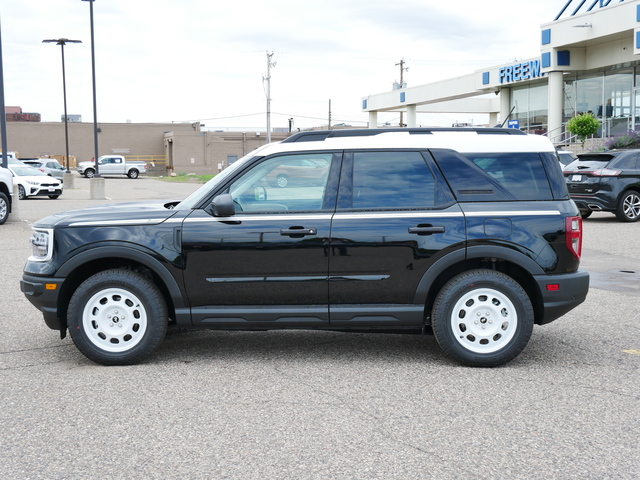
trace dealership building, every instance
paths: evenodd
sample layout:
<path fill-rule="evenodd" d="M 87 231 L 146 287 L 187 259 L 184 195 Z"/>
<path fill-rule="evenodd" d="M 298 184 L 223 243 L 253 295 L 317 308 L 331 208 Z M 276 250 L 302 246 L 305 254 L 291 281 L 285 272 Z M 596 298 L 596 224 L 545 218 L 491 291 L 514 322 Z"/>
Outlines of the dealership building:
<path fill-rule="evenodd" d="M 540 55 L 534 58 L 478 70 L 469 75 L 408 88 L 402 86 L 390 92 L 367 96 L 362 99 L 362 109 L 369 113 L 369 127 L 378 126 L 378 112 L 403 112 L 406 116 L 405 124 L 409 127 L 419 126 L 417 119 L 419 113 L 452 113 L 489 114 L 489 125 L 503 124 L 532 133 L 548 135 L 554 143 L 560 144 L 567 139 L 566 122 L 577 114 L 590 112 L 601 121 L 600 136 L 608 136 L 633 130 L 640 130 L 640 0 L 570 0 L 559 6 L 563 8 L 553 21 L 539 26 Z"/>

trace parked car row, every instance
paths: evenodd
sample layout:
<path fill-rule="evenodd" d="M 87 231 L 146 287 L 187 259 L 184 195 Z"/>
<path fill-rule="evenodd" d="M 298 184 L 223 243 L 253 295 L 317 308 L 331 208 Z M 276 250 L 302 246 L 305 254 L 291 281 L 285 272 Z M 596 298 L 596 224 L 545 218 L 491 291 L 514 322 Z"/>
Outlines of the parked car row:
<path fill-rule="evenodd" d="M 635 222 L 640 220 L 640 149 L 601 151 L 580 154 L 576 160 L 564 167 L 563 171 L 570 196 L 579 208 L 582 218 L 587 218 L 595 211 L 603 211 L 613 213 L 622 222 Z"/>
<path fill-rule="evenodd" d="M 54 159 L 48 159 L 44 158 L 36 160 L 30 160 L 22 161 L 12 156 L 8 156 L 7 161 L 8 165 L 8 169 L 12 176 L 13 184 L 18 185 L 18 198 L 21 200 L 31 197 L 42 196 L 46 196 L 52 199 L 57 199 L 63 192 L 63 185 L 62 176 L 64 172 L 64 168 Z"/>

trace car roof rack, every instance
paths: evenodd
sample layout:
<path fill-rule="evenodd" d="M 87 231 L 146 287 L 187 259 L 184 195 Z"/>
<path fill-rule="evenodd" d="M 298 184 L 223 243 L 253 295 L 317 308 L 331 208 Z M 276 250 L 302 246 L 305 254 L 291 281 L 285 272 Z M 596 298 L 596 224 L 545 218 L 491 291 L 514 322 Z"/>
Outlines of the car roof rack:
<path fill-rule="evenodd" d="M 287 143 L 317 141 L 323 141 L 328 138 L 349 137 L 358 137 L 373 136 L 385 133 L 398 133 L 407 132 L 410 134 L 431 134 L 434 132 L 474 132 L 478 134 L 495 135 L 526 135 L 526 133 L 520 130 L 511 128 L 484 128 L 436 127 L 434 128 L 397 128 L 375 129 L 349 129 L 301 132 L 295 134 L 285 139 L 280 143 Z"/>

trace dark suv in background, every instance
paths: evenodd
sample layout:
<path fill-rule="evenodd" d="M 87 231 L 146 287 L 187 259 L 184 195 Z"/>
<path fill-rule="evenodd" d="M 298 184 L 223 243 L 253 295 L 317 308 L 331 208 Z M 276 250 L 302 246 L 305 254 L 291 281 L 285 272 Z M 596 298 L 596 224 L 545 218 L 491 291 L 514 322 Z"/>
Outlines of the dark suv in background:
<path fill-rule="evenodd" d="M 580 154 L 577 160 L 564 167 L 563 173 L 566 179 L 570 195 L 578 207 L 583 218 L 587 218 L 594 211 L 605 211 L 614 213 L 619 220 L 625 222 L 634 222 L 640 220 L 640 150 L 636 149 Z"/>
<path fill-rule="evenodd" d="M 107 365 L 136 363 L 160 346 L 170 319 L 179 326 L 227 330 L 309 329 L 351 331 L 434 333 L 441 348 L 455 360 L 470 366 L 498 366 L 515 358 L 526 347 L 534 326 L 550 323 L 583 302 L 587 294 L 589 275 L 579 269 L 582 235 L 580 213 L 569 197 L 556 153 L 548 138 L 528 135 L 513 129 L 374 129 L 299 133 L 282 142 L 265 145 L 235 163 L 181 202 L 110 205 L 54 215 L 36 222 L 31 240 L 32 254 L 25 265 L 21 289 L 42 314 L 47 325 L 65 335 L 68 329 L 75 344 L 88 358 Z M 287 183 L 276 181 L 286 169 Z"/>

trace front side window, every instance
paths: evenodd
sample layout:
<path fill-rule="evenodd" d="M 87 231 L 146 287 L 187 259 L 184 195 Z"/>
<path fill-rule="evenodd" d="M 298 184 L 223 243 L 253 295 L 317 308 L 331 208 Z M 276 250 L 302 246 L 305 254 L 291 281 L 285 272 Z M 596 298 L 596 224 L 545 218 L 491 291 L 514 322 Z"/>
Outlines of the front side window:
<path fill-rule="evenodd" d="M 418 208 L 433 207 L 435 203 L 435 195 L 434 178 L 421 154 L 414 151 L 391 151 L 387 152 L 358 152 L 353 155 L 353 166 L 352 208 L 361 209 L 400 208 Z"/>
<path fill-rule="evenodd" d="M 230 185 L 229 192 L 233 198 L 238 212 L 310 211 L 323 209 L 326 188 L 333 157 L 332 153 L 307 153 L 303 154 L 278 156 L 266 159 L 245 173 Z"/>

